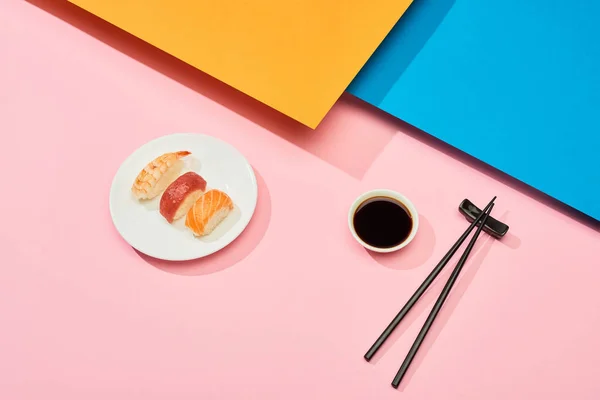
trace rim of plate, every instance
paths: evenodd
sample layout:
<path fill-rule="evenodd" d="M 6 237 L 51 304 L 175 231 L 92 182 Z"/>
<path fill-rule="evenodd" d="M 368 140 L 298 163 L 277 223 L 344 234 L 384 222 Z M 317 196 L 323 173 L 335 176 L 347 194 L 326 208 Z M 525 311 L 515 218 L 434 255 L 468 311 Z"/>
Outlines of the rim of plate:
<path fill-rule="evenodd" d="M 109 192 L 109 210 L 113 225 L 123 240 L 130 246 L 137 251 L 150 257 L 166 261 L 174 261 L 174 262 L 194 260 L 204 258 L 221 250 L 228 246 L 240 236 L 245 230 L 254 216 L 258 199 L 258 185 L 254 169 L 243 154 L 234 146 L 227 142 L 217 137 L 201 133 L 189 133 L 176 133 L 160 136 L 153 139 L 140 145 L 123 160 L 114 174 Z M 238 222 L 244 225 L 240 227 L 238 232 L 233 235 L 230 240 L 220 246 L 201 255 L 192 257 L 166 258 L 150 251 L 143 251 L 134 246 L 125 236 L 115 221 L 112 199 L 118 175 L 126 161 L 133 157 L 137 153 L 142 151 L 145 146 L 149 146 L 153 143 L 172 136 L 206 137 L 220 142 L 240 157 L 248 167 L 251 174 L 251 179 L 254 190 L 254 194 L 250 212 L 246 221 Z"/>

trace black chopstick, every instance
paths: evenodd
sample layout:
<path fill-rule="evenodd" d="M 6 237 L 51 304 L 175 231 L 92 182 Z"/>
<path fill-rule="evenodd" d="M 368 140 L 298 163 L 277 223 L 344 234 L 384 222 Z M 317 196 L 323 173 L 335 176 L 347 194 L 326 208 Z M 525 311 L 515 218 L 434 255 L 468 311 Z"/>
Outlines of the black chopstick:
<path fill-rule="evenodd" d="M 464 252 L 443 289 L 435 304 L 411 348 L 408 353 L 404 361 L 392 382 L 392 387 L 397 388 L 407 371 L 409 367 L 424 339 L 443 305 L 459 275 L 469 255 L 485 224 L 488 217 L 493 209 L 494 205 L 492 204 L 484 215 L 482 222 L 478 227 L 475 234 L 468 244 Z"/>
<path fill-rule="evenodd" d="M 396 316 L 381 334 L 364 356 L 367 361 L 371 359 L 414 305 L 419 299 L 439 274 L 461 245 L 489 209 L 493 206 L 496 197 L 495 195 L 482 212 L 471 224 L 450 249 L 415 292 Z"/>

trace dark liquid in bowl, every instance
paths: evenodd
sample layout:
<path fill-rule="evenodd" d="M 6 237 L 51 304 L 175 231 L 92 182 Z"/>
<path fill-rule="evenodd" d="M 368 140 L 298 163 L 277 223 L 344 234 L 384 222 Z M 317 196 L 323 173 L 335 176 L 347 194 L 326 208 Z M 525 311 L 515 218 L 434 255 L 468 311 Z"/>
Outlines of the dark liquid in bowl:
<path fill-rule="evenodd" d="M 410 234 L 413 226 L 413 221 L 409 211 L 398 201 L 394 199 L 385 197 L 375 197 L 364 201 L 357 209 L 354 215 L 353 220 L 354 228 L 358 236 L 366 243 L 374 247 L 385 249 L 397 246 L 406 240 Z"/>

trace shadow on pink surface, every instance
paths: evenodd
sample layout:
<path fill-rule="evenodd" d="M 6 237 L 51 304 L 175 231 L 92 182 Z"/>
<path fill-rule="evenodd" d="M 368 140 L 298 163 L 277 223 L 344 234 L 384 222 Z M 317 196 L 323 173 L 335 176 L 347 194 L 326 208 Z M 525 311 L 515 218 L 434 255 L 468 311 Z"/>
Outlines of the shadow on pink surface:
<path fill-rule="evenodd" d="M 455 148 L 428 134 L 348 94 L 344 94 L 316 130 L 312 130 L 271 108 L 143 41 L 64 0 L 25 0 L 121 52 L 257 124 L 304 150 L 360 180 L 396 132 L 400 131 L 515 189 L 595 230 L 600 232 L 600 222 L 570 207 Z M 333 146 L 344 147 L 353 151 L 335 152 L 330 151 Z M 356 115 L 356 118 L 344 118 L 343 115 Z M 351 113 L 339 112 L 350 107 Z M 354 157 L 359 152 L 362 157 Z"/>
<path fill-rule="evenodd" d="M 398 130 L 403 133 L 474 169 L 499 182 L 518 191 L 535 200 L 559 212 L 596 231 L 600 232 L 600 221 L 593 218 L 570 206 L 507 174 L 450 145 L 431 135 L 401 120 L 397 120 Z M 379 115 L 384 118 L 390 117 L 390 115 L 379 109 L 373 107 L 372 112 Z M 512 238 L 508 241 L 514 241 L 516 238 Z"/>
<path fill-rule="evenodd" d="M 328 163 L 356 178 L 361 179 L 372 163 L 392 138 L 398 128 L 395 118 L 390 116 L 382 118 L 372 114 L 362 101 L 348 94 L 344 94 L 341 100 L 315 130 L 311 129 L 182 61 L 64 0 L 26 0 L 36 6 L 147 66 L 253 122 Z M 331 152 L 332 145 L 340 146 L 354 151 Z M 351 118 L 347 118 L 348 113 L 343 112 L 339 107 L 352 109 Z M 354 157 L 355 152 L 360 152 L 361 157 Z"/>
<path fill-rule="evenodd" d="M 470 257 L 463 270 L 421 346 L 398 390 L 404 390 L 426 357 L 438 337 L 451 317 L 463 296 L 467 291 L 485 260 L 496 240 L 485 234 L 476 244 Z M 463 244 L 462 248 L 455 255 L 433 283 L 427 290 L 372 359 L 372 363 L 378 363 L 393 346 L 397 341 L 417 319 L 425 320 L 421 316 L 429 313 L 467 244 Z M 410 295 L 409 295 L 398 304 L 398 310 L 400 310 Z M 505 220 L 507 212 L 499 219 Z M 389 315 L 389 321 L 395 316 Z M 398 367 L 400 367 L 402 360 L 399 360 Z M 382 325 L 382 330 L 386 327 Z M 434 265 L 429 268 L 433 269 Z"/>
<path fill-rule="evenodd" d="M 249 255 L 259 244 L 264 236 L 268 228 L 271 216 L 271 200 L 268 188 L 262 176 L 255 170 L 258 186 L 258 199 L 255 213 L 248 226 L 240 236 L 228 246 L 220 251 L 204 258 L 200 259 L 181 262 L 175 262 L 156 259 L 136 251 L 141 258 L 152 266 L 169 273 L 187 276 L 193 276 L 213 274 L 233 266 L 241 261 Z"/>

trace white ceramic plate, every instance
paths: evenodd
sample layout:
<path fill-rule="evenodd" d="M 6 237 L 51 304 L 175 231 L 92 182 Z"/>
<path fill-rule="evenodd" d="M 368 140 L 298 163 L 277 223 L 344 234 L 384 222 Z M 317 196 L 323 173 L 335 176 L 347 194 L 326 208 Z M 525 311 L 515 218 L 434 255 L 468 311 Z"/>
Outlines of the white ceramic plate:
<path fill-rule="evenodd" d="M 245 158 L 232 146 L 216 138 L 200 134 L 173 134 L 156 139 L 142 146 L 127 158 L 120 167 L 115 176 L 111 187 L 109 203 L 111 216 L 116 229 L 131 246 L 141 252 L 155 258 L 174 261 L 180 261 L 201 258 L 222 249 L 238 237 L 247 226 L 255 210 L 258 193 L 256 178 L 252 168 Z M 131 187 L 138 173 L 153 159 L 165 153 L 184 150 L 191 151 L 191 155 L 184 158 L 186 166 L 182 172 L 195 171 L 207 181 L 207 189 L 219 189 L 228 194 L 235 204 L 235 208 L 223 222 L 208 236 L 197 239 L 184 225 L 185 217 L 170 224 L 163 218 L 158 209 L 161 195 L 151 200 L 141 202 L 135 199 L 131 191 Z"/>

